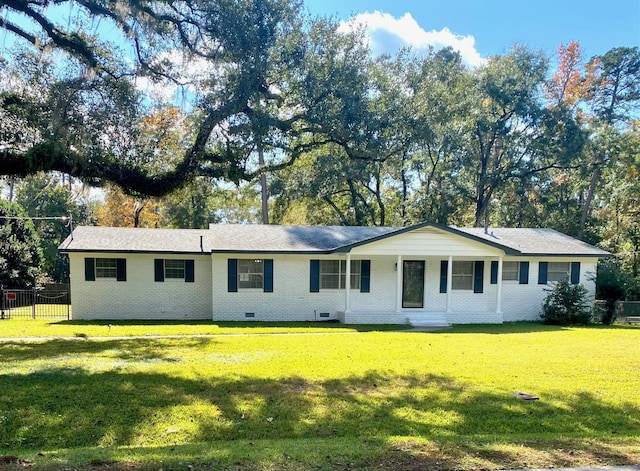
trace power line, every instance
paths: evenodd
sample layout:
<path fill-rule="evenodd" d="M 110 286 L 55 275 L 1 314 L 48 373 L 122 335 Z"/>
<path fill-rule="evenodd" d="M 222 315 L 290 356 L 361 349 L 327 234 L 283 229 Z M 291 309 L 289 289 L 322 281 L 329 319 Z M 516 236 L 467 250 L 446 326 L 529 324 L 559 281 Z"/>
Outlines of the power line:
<path fill-rule="evenodd" d="M 0 222 L 3 222 L 5 220 L 30 220 L 34 221 L 43 220 L 56 220 L 64 222 L 64 227 L 69 227 L 72 232 L 73 230 L 73 223 L 71 215 L 67 216 L 38 217 L 24 216 L 6 216 L 0 215 Z"/>

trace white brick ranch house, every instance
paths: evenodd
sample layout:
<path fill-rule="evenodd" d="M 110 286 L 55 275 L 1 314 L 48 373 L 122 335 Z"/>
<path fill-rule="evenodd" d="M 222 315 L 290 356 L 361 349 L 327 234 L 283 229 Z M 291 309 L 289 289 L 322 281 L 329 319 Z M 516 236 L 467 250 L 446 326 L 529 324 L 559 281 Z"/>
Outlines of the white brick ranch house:
<path fill-rule="evenodd" d="M 593 277 L 598 259 L 610 255 L 604 251 L 551 229 L 459 228 L 430 223 L 407 227 L 272 226 L 268 225 L 214 225 L 202 230 L 120 228 L 83 226 L 76 228 L 60 247 L 60 251 L 69 255 L 74 319 L 158 319 L 232 321 L 310 321 L 335 319 L 345 323 L 410 323 L 414 324 L 485 323 L 539 319 L 542 303 L 552 283 L 561 280 L 584 284 L 591 295 L 595 292 Z"/>

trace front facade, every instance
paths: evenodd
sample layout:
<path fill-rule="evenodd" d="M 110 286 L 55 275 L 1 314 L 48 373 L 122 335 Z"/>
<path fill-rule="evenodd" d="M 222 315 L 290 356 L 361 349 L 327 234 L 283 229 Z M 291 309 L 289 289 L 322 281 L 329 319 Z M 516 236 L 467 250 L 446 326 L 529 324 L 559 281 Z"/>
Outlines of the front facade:
<path fill-rule="evenodd" d="M 542 303 L 553 282 L 565 279 L 574 283 L 583 283 L 592 295 L 595 291 L 593 279 L 598 259 L 607 256 L 606 252 L 554 231 L 545 229 L 462 229 L 432 224 L 423 224 L 407 228 L 331 227 L 234 225 L 212 225 L 209 230 L 130 229 L 120 228 L 80 227 L 61 245 L 61 251 L 70 254 L 73 319 L 159 319 L 233 321 L 307 321 L 338 320 L 345 323 L 411 323 L 415 325 L 439 325 L 462 323 L 493 323 L 539 319 Z"/>

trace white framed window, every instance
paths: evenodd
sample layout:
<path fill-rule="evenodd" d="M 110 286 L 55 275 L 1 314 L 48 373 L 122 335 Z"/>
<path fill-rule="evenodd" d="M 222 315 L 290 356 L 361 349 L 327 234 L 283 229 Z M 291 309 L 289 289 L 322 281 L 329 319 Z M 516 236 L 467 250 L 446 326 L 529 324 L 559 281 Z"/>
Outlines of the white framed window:
<path fill-rule="evenodd" d="M 502 269 L 502 281 L 519 281 L 519 275 L 520 263 L 516 261 L 504 261 Z"/>
<path fill-rule="evenodd" d="M 569 281 L 570 277 L 570 270 L 571 266 L 570 262 L 548 262 L 547 278 L 547 282 Z"/>
<path fill-rule="evenodd" d="M 473 290 L 474 266 L 474 261 L 453 261 L 452 268 L 452 290 Z"/>
<path fill-rule="evenodd" d="M 346 260 L 320 260 L 320 289 L 345 289 L 346 271 Z M 350 289 L 360 289 L 361 271 L 361 260 L 351 260 L 350 283 Z"/>
<path fill-rule="evenodd" d="M 185 279 L 185 260 L 165 259 L 164 263 L 165 279 Z"/>
<path fill-rule="evenodd" d="M 264 260 L 260 259 L 238 259 L 238 289 L 264 289 Z"/>
<path fill-rule="evenodd" d="M 95 278 L 110 278 L 117 279 L 117 259 L 111 258 L 95 258 Z"/>

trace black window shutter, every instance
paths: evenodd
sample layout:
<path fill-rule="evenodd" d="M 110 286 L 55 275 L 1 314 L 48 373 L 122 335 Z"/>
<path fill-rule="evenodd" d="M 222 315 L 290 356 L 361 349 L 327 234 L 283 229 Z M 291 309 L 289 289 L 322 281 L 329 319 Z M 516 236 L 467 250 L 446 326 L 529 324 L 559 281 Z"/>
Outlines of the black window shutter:
<path fill-rule="evenodd" d="M 538 284 L 545 284 L 547 283 L 548 263 L 549 262 L 539 262 L 538 279 Z"/>
<path fill-rule="evenodd" d="M 116 259 L 116 280 L 119 281 L 126 281 L 126 259 L 121 258 L 117 258 L 119 259 Z"/>
<path fill-rule="evenodd" d="M 186 260 L 184 261 L 185 265 L 185 282 L 193 282 L 195 281 L 194 264 L 194 260 L 189 259 L 191 260 Z"/>
<path fill-rule="evenodd" d="M 154 265 L 155 281 L 158 282 L 164 282 L 164 260 L 162 259 L 154 259 Z"/>
<path fill-rule="evenodd" d="M 238 259 L 228 259 L 228 292 L 238 292 Z"/>
<path fill-rule="evenodd" d="M 572 284 L 578 284 L 580 281 L 580 262 L 572 262 L 571 265 L 571 275 L 570 280 Z"/>
<path fill-rule="evenodd" d="M 529 280 L 529 262 L 527 261 L 522 261 L 519 265 L 519 284 L 528 284 Z"/>
<path fill-rule="evenodd" d="M 474 261 L 474 293 L 483 293 L 483 288 L 484 266 L 484 261 Z"/>
<path fill-rule="evenodd" d="M 85 258 L 85 281 L 95 281 L 95 259 L 93 258 Z"/>
<path fill-rule="evenodd" d="M 361 260 L 361 271 L 360 288 L 360 292 L 365 293 L 370 293 L 370 272 L 371 260 Z"/>
<path fill-rule="evenodd" d="M 310 262 L 310 292 L 319 292 L 320 288 L 320 261 L 313 258 Z"/>
<path fill-rule="evenodd" d="M 490 280 L 490 284 L 497 284 L 498 280 L 498 261 L 491 261 L 491 269 Z"/>
<path fill-rule="evenodd" d="M 440 293 L 446 293 L 447 291 L 447 280 L 448 264 L 448 260 L 441 260 L 440 267 Z"/>
<path fill-rule="evenodd" d="M 263 265 L 264 273 L 264 281 L 263 292 L 273 292 L 273 259 L 264 259 Z"/>

